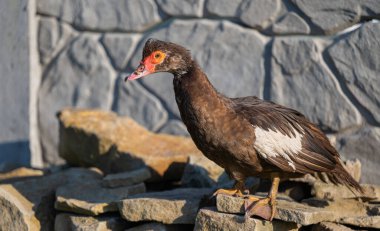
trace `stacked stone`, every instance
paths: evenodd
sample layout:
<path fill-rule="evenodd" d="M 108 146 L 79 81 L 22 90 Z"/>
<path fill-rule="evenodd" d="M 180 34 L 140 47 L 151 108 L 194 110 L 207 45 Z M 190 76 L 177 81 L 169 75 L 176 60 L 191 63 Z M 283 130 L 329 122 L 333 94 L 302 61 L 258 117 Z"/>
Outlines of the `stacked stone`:
<path fill-rule="evenodd" d="M 194 0 L 178 1 L 174 0 L 86 1 L 77 0 L 61 1 L 37 0 L 37 10 L 39 21 L 38 37 L 39 59 L 43 72 L 38 99 L 39 131 L 44 160 L 49 164 L 63 163 L 57 152 L 59 126 L 53 115 L 64 107 L 94 107 L 114 111 L 122 115 L 128 115 L 153 132 L 187 135 L 186 129 L 180 120 L 172 89 L 172 78 L 166 74 L 161 74 L 135 82 L 124 84 L 121 78 L 132 71 L 141 58 L 141 50 L 147 38 L 153 37 L 178 43 L 190 48 L 194 57 L 201 65 L 219 91 L 231 97 L 253 95 L 297 109 L 337 139 L 337 148 L 345 158 L 359 158 L 365 167 L 362 181 L 370 183 L 379 183 L 380 175 L 377 164 L 378 156 L 377 147 L 380 140 L 380 94 L 379 90 L 380 52 L 380 23 L 368 20 L 380 18 L 380 5 L 377 0 L 347 0 L 331 1 L 317 0 L 313 1 L 299 0 L 286 1 L 274 0 L 263 1 L 253 0 Z"/>
<path fill-rule="evenodd" d="M 214 201 L 210 195 L 218 188 L 232 186 L 222 169 L 201 155 L 189 138 L 158 134 L 154 134 L 127 117 L 118 117 L 114 113 L 95 110 L 66 109 L 59 113 L 60 135 L 60 154 L 71 166 L 97 166 L 92 168 L 58 167 L 43 171 L 35 169 L 20 168 L 9 171 L 0 169 L 0 190 L 0 230 L 95 230 L 99 231 L 120 230 L 289 230 L 297 230 L 310 227 L 315 230 L 333 229 L 337 227 L 348 230 L 352 227 L 359 229 L 380 228 L 380 186 L 364 184 L 365 193 L 357 196 L 347 188 L 324 183 L 310 176 L 281 183 L 277 213 L 274 221 L 270 222 L 255 218 L 244 218 L 244 198 L 218 195 Z M 345 162 L 346 167 L 356 180 L 360 180 L 361 172 L 361 164 L 358 160 Z M 264 196 L 265 189 L 258 187 L 257 181 L 248 181 L 247 186 L 258 190 L 257 196 Z M 120 172 L 113 173 L 114 168 Z"/>

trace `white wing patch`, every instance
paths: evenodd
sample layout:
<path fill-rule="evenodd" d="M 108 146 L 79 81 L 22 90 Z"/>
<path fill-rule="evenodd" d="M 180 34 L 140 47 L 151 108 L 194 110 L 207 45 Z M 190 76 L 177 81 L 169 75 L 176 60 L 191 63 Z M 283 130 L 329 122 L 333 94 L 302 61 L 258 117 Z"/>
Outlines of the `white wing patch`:
<path fill-rule="evenodd" d="M 256 149 L 263 158 L 270 158 L 281 157 L 285 159 L 290 167 L 294 170 L 296 170 L 293 162 L 289 155 L 296 156 L 302 149 L 302 137 L 304 136 L 294 129 L 295 136 L 291 135 L 291 137 L 287 136 L 276 130 L 268 130 L 268 131 L 256 126 L 255 131 L 256 140 L 254 145 Z"/>

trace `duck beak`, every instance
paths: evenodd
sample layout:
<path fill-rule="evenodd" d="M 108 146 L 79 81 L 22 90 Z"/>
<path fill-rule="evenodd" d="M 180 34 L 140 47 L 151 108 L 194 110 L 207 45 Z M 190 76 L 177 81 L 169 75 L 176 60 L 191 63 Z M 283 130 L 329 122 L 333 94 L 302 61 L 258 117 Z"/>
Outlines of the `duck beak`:
<path fill-rule="evenodd" d="M 136 70 L 131 74 L 130 75 L 125 77 L 124 81 L 133 80 L 143 77 L 155 72 L 154 67 L 153 65 L 148 65 L 144 64 L 147 62 L 140 62 L 140 64 Z"/>

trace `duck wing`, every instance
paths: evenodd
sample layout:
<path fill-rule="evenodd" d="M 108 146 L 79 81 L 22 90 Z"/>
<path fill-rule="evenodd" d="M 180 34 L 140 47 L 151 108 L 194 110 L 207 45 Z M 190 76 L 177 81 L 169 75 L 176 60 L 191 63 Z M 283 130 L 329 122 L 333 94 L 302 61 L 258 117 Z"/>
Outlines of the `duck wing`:
<path fill-rule="evenodd" d="M 235 112 L 250 122 L 255 129 L 255 139 L 254 148 L 261 158 L 284 171 L 301 173 L 328 172 L 334 169 L 339 161 L 339 154 L 332 146 L 324 133 L 312 123 L 303 115 L 297 111 L 271 102 L 258 99 L 257 97 L 252 96 L 250 97 L 235 98 L 231 99 Z"/>

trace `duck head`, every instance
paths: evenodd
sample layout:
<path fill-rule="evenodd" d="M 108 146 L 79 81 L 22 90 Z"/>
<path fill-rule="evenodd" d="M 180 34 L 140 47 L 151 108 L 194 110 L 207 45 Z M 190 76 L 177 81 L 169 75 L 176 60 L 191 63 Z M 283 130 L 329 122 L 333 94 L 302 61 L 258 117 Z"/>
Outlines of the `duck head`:
<path fill-rule="evenodd" d="M 173 43 L 152 39 L 153 38 L 147 40 L 144 47 L 142 61 L 141 59 L 140 64 L 135 71 L 124 79 L 125 81 L 130 80 L 134 80 L 153 73 L 162 72 L 168 72 L 177 75 L 183 74 L 187 72 L 189 67 L 192 63 L 191 55 L 189 51 L 183 47 Z"/>

